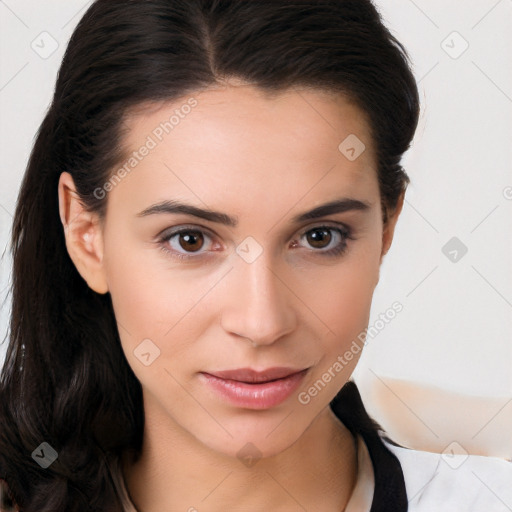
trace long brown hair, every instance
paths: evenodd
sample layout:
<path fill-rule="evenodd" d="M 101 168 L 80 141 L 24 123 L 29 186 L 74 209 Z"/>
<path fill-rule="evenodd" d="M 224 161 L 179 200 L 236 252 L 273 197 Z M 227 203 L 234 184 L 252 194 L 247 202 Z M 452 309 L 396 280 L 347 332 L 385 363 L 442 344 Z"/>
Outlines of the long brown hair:
<path fill-rule="evenodd" d="M 58 209 L 57 183 L 63 170 L 71 173 L 84 206 L 104 217 L 107 199 L 93 193 L 106 182 L 121 160 L 123 121 L 130 109 L 148 101 L 170 101 L 206 88 L 224 78 L 235 77 L 273 93 L 299 85 L 347 95 L 369 118 L 378 160 L 378 174 L 384 222 L 410 180 L 399 162 L 414 136 L 419 116 L 419 96 L 406 51 L 384 25 L 379 13 L 370 0 L 317 0 L 313 2 L 294 0 L 96 0 L 88 9 L 71 37 L 58 76 L 53 99 L 38 131 L 18 197 L 12 233 L 11 248 L 13 258 L 12 305 L 7 353 L 0 380 L 0 477 L 6 480 L 21 510 L 27 512 L 121 510 L 110 479 L 108 459 L 141 447 L 144 419 L 141 386 L 129 366 L 122 351 L 110 294 L 97 294 L 87 286 L 68 255 Z M 42 468 L 31 455 L 44 442 L 56 450 L 58 457 L 48 468 Z"/>

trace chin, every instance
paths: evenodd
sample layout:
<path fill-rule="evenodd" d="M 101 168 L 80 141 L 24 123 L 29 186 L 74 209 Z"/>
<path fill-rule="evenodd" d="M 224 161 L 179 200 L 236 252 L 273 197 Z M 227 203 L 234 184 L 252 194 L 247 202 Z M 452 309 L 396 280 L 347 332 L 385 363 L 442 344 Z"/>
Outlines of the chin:
<path fill-rule="evenodd" d="M 302 428 L 295 415 L 293 421 L 289 418 L 263 422 L 259 419 L 255 418 L 253 422 L 246 419 L 237 426 L 232 422 L 228 430 L 232 436 L 220 431 L 214 437 L 211 430 L 197 436 L 198 440 L 212 450 L 232 458 L 238 458 L 245 465 L 249 467 L 259 459 L 272 457 L 283 452 L 293 445 L 301 436 L 308 427 L 305 423 Z"/>

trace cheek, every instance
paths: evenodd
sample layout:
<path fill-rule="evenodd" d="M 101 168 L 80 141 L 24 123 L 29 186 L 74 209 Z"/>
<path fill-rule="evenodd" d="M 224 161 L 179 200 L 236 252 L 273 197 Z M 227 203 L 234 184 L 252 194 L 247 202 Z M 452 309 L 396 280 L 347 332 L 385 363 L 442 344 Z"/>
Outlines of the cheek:
<path fill-rule="evenodd" d="M 165 333 L 169 331 L 175 322 L 175 318 L 183 307 L 183 291 L 172 293 L 173 287 L 168 281 L 168 273 L 151 262 L 160 257 L 156 246 L 142 246 L 140 241 L 135 241 L 125 234 L 116 232 L 106 236 L 105 247 L 105 268 L 114 311 L 119 328 L 119 332 L 125 351 L 131 351 L 144 339 L 160 340 Z"/>
<path fill-rule="evenodd" d="M 111 258 L 108 266 L 109 286 L 122 347 L 129 365 L 145 390 L 158 395 L 163 391 L 173 397 L 173 407 L 191 406 L 186 401 L 181 389 L 168 374 L 174 360 L 183 360 L 184 352 L 190 349 L 194 338 L 198 337 L 198 332 L 184 332 L 183 327 L 187 326 L 186 317 L 196 299 L 193 287 L 182 285 L 183 278 L 179 274 L 148 263 L 156 260 L 135 252 L 123 251 L 127 255 L 119 254 Z"/>
<path fill-rule="evenodd" d="M 199 340 L 213 310 L 204 308 L 205 298 L 221 276 L 207 269 L 199 272 L 180 269 L 179 264 L 168 261 L 156 246 L 141 246 L 141 242 L 131 242 L 129 236 L 122 240 L 119 236 L 110 238 L 105 245 L 105 268 L 114 311 L 124 352 L 133 369 L 141 365 L 135 358 L 134 353 L 144 340 L 151 340 L 160 352 L 156 363 L 153 368 L 169 362 L 169 358 L 176 359 L 183 352 L 192 348 L 194 340 Z"/>
<path fill-rule="evenodd" d="M 315 292 L 315 307 L 325 325 L 322 341 L 322 357 L 317 370 L 306 387 L 306 399 L 322 394 L 321 398 L 315 399 L 317 404 L 327 404 L 351 376 L 362 354 L 364 346 L 364 336 L 368 325 L 373 294 L 379 275 L 380 257 L 380 245 L 377 237 L 373 237 L 360 244 L 356 250 L 333 272 L 326 271 L 325 277 L 322 278 L 324 293 Z"/>
<path fill-rule="evenodd" d="M 304 289 L 303 294 L 311 308 L 325 324 L 325 329 L 330 340 L 334 340 L 338 343 L 350 342 L 353 337 L 358 335 L 368 324 L 373 293 L 379 277 L 379 261 L 378 244 L 372 242 L 372 247 L 368 244 L 349 255 L 336 269 L 323 269 L 317 278 L 315 285 L 309 288 L 309 297 Z"/>
<path fill-rule="evenodd" d="M 378 278 L 379 263 L 374 251 L 367 250 L 364 254 L 360 251 L 344 264 L 339 266 L 336 272 L 326 271 L 324 276 L 318 279 L 314 294 L 310 294 L 308 304 L 321 320 L 322 334 L 318 337 L 321 350 L 318 366 L 298 396 L 299 403 L 319 411 L 327 405 L 350 378 L 361 356 L 364 345 L 364 334 L 368 325 L 374 288 Z"/>
<path fill-rule="evenodd" d="M 130 343 L 136 342 L 141 337 L 159 336 L 164 327 L 170 328 L 171 318 L 167 317 L 166 310 L 171 309 L 172 305 L 168 303 L 170 297 L 164 297 L 158 281 L 150 272 L 147 264 L 139 264 L 132 256 L 115 258 L 107 268 L 111 297 L 116 318 L 119 324 L 121 334 L 127 334 L 133 338 Z"/>

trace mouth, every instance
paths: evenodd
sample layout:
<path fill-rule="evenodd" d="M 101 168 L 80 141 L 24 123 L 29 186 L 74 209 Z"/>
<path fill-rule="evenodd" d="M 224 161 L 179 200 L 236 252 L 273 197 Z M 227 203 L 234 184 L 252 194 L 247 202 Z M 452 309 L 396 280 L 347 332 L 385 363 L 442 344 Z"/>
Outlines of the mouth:
<path fill-rule="evenodd" d="M 248 383 L 258 383 L 269 382 L 285 378 L 305 370 L 308 369 L 296 369 L 284 367 L 274 367 L 261 371 L 257 371 L 250 368 L 242 368 L 238 369 L 213 372 L 209 372 L 209 374 L 222 379 Z"/>
<path fill-rule="evenodd" d="M 248 368 L 243 368 L 234 370 L 218 371 L 209 373 L 201 371 L 200 376 L 210 390 L 217 396 L 235 406 L 250 409 L 268 409 L 283 403 L 301 384 L 310 368 L 300 369 L 276 367 L 258 371 Z"/>

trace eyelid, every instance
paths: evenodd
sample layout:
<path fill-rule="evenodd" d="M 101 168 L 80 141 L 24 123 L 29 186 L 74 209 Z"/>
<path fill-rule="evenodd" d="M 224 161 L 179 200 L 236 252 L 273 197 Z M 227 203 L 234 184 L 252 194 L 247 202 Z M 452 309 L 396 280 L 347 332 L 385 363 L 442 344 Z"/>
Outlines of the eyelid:
<path fill-rule="evenodd" d="M 211 256 L 210 251 L 185 252 L 181 252 L 165 247 L 171 238 L 183 232 L 192 231 L 200 232 L 212 240 L 218 236 L 205 226 L 191 224 L 180 224 L 166 229 L 157 234 L 157 242 L 162 250 L 166 253 L 179 259 L 192 261 Z M 333 221 L 325 221 L 317 220 L 311 222 L 306 226 L 302 228 L 298 235 L 294 235 L 292 240 L 301 239 L 309 232 L 315 229 L 325 228 L 335 230 L 343 237 L 345 246 L 347 240 L 357 240 L 353 235 L 352 228 L 344 223 Z M 306 249 L 313 253 L 326 254 L 330 253 L 333 249 L 323 251 L 320 249 Z"/>
<path fill-rule="evenodd" d="M 199 231 L 207 235 L 211 238 L 219 236 L 210 229 L 200 225 L 190 224 L 180 224 L 173 227 L 164 229 L 155 237 L 158 241 L 187 230 L 194 231 Z M 317 221 L 319 220 L 310 222 L 307 226 L 302 228 L 298 236 L 302 236 L 313 229 L 318 229 L 324 227 L 343 230 L 346 234 L 347 238 L 351 238 L 353 230 L 347 224 L 335 221 Z"/>
<path fill-rule="evenodd" d="M 166 238 L 174 235 L 184 231 L 199 231 L 211 237 L 218 236 L 213 233 L 210 229 L 203 226 L 196 225 L 192 224 L 180 224 L 175 226 L 165 229 L 159 233 L 156 237 L 158 239 Z"/>
<path fill-rule="evenodd" d="M 319 221 L 313 222 L 308 225 L 302 229 L 302 234 L 304 234 L 316 228 L 316 229 L 324 227 L 342 230 L 350 234 L 352 231 L 351 227 L 344 223 L 336 221 Z"/>

